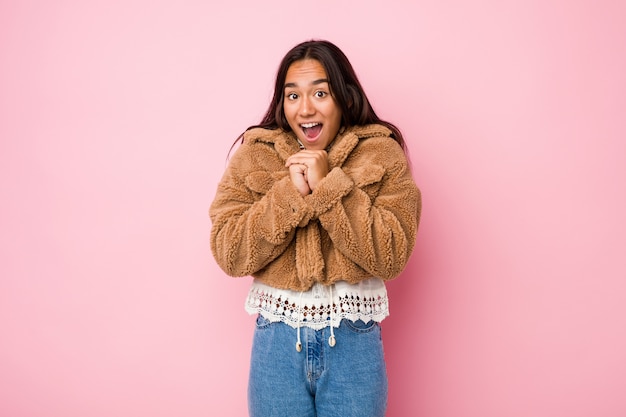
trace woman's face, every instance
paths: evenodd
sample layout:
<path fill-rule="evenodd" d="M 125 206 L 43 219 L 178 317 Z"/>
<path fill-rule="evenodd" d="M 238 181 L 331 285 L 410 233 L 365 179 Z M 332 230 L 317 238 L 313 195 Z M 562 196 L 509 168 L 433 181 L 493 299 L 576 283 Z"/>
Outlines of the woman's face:
<path fill-rule="evenodd" d="M 306 149 L 311 150 L 325 150 L 336 136 L 341 126 L 342 112 L 331 94 L 326 72 L 318 60 L 308 59 L 294 62 L 288 69 L 286 76 L 284 88 L 284 102 L 283 107 L 285 116 L 289 125 Z"/>

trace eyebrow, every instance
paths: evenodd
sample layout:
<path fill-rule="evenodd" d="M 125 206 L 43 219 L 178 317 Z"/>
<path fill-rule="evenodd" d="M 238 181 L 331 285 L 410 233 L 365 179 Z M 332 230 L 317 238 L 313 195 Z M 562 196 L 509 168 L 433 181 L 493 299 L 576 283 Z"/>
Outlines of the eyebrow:
<path fill-rule="evenodd" d="M 318 85 L 324 83 L 329 83 L 328 79 L 319 79 L 312 82 L 311 81 L 311 85 Z M 284 86 L 284 88 L 293 88 L 297 87 L 297 84 L 295 83 L 286 83 Z"/>

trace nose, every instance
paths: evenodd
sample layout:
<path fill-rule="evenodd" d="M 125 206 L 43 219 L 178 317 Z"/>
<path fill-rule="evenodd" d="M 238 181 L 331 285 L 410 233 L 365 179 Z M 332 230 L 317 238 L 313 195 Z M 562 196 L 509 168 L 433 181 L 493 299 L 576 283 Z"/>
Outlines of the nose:
<path fill-rule="evenodd" d="M 313 104 L 310 99 L 306 96 L 304 96 L 300 101 L 299 112 L 301 116 L 309 116 L 313 114 L 315 112 Z"/>

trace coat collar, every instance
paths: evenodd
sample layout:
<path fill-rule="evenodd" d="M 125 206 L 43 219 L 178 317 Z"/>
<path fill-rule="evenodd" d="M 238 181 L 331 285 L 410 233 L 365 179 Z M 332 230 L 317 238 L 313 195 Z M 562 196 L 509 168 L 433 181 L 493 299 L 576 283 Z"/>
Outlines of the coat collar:
<path fill-rule="evenodd" d="M 389 129 L 381 125 L 375 124 L 361 126 L 354 126 L 346 128 L 342 128 L 335 139 L 331 143 L 328 150 L 329 162 L 330 167 L 342 166 L 345 161 L 357 145 L 361 139 L 376 137 L 388 137 L 392 134 Z M 300 150 L 295 134 L 292 132 L 287 132 L 281 129 L 273 129 L 254 128 L 244 132 L 244 142 L 251 144 L 257 142 L 261 142 L 272 144 L 281 159 L 286 160 L 287 158 Z"/>

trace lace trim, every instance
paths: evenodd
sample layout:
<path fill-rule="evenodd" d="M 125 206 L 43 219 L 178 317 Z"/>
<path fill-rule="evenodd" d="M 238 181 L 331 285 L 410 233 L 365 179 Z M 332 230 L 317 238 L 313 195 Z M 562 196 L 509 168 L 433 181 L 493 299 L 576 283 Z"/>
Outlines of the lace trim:
<path fill-rule="evenodd" d="M 318 288 L 304 293 L 302 300 L 294 292 L 277 290 L 273 288 L 256 284 L 250 290 L 246 302 L 245 310 L 251 314 L 258 313 L 262 315 L 271 322 L 283 322 L 294 328 L 305 326 L 318 330 L 328 326 L 338 327 L 341 320 L 346 319 L 353 321 L 361 320 L 365 322 L 373 321 L 380 322 L 389 315 L 388 298 L 384 284 L 381 283 L 381 287 L 371 291 L 359 291 L 359 287 L 346 285 L 342 288 L 334 287 L 332 300 L 327 296 L 320 296 Z"/>

